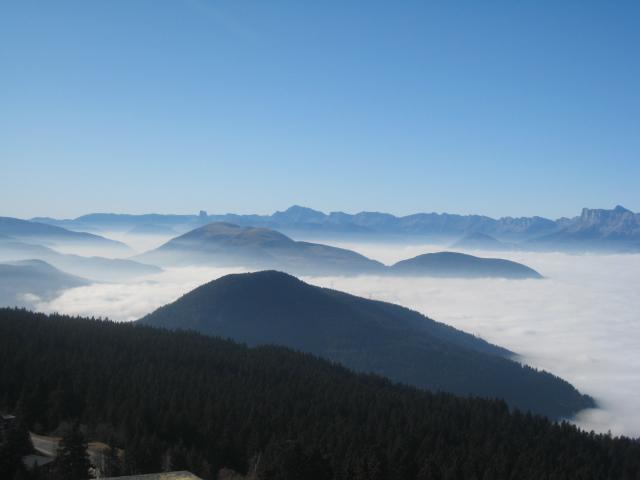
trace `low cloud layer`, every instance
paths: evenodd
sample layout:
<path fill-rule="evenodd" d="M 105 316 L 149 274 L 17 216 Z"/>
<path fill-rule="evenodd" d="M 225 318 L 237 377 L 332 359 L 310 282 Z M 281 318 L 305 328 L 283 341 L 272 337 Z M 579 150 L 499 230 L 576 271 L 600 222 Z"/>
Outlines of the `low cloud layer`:
<path fill-rule="evenodd" d="M 42 302 L 36 305 L 36 309 L 47 312 L 56 312 L 74 315 L 101 317 L 119 321 L 133 321 L 163 305 L 174 301 L 182 295 L 199 286 L 221 276 L 231 273 L 239 273 L 243 269 L 223 269 L 199 267 L 169 269 L 159 274 L 148 276 L 136 282 L 120 283 L 108 283 L 94 284 L 67 290 L 51 302 Z"/>
<path fill-rule="evenodd" d="M 617 255 L 587 256 L 546 253 L 511 252 L 498 255 L 529 265 L 544 275 L 545 280 L 449 279 L 366 277 L 325 277 L 305 278 L 309 283 L 338 289 L 366 297 L 394 302 L 417 310 L 435 319 L 472 333 L 517 352 L 531 365 L 548 370 L 568 380 L 583 392 L 595 396 L 602 409 L 583 412 L 576 422 L 588 430 L 640 436 L 640 418 L 636 415 L 640 397 L 640 298 L 637 291 L 640 272 L 640 255 Z M 242 269 L 183 268 L 169 270 L 134 283 L 120 284 L 96 284 L 67 291 L 53 301 L 38 305 L 41 310 L 102 317 L 125 321 L 136 319 L 206 282 Z M 340 244 L 388 264 L 417 254 L 441 249 L 426 245 L 405 246 Z M 498 256 L 494 251 L 483 256 Z"/>

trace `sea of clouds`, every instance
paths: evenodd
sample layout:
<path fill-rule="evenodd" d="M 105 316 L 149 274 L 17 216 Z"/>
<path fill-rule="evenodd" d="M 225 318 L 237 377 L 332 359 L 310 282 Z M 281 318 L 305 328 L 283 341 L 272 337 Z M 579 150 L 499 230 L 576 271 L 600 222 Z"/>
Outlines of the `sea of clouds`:
<path fill-rule="evenodd" d="M 572 255 L 557 253 L 506 252 L 472 252 L 480 255 L 507 258 L 527 264 L 546 277 L 542 280 L 463 279 L 366 277 L 312 277 L 303 279 L 312 284 L 338 289 L 361 296 L 393 302 L 415 309 L 432 318 L 477 335 L 520 354 L 526 363 L 549 371 L 569 381 L 580 390 L 595 397 L 601 408 L 582 412 L 574 422 L 586 429 L 640 437 L 640 418 L 637 414 L 640 396 L 640 255 Z M 37 304 L 40 310 L 109 318 L 121 321 L 135 320 L 198 286 L 228 273 L 237 273 L 243 269 L 175 268 L 131 283 L 113 284 L 95 284 L 69 290 L 52 301 Z M 338 246 L 347 247 L 388 264 L 419 254 L 443 249 L 430 245 L 399 245 L 333 243 Z"/>

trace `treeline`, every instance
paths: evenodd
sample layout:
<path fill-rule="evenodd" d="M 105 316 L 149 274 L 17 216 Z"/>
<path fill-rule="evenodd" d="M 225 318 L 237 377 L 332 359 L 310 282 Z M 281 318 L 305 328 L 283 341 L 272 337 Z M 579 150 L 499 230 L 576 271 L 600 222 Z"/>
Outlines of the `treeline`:
<path fill-rule="evenodd" d="M 141 323 L 172 329 L 193 330 L 206 334 L 230 339 L 250 345 L 281 345 L 337 362 L 357 372 L 372 373 L 425 390 L 446 392 L 461 396 L 473 396 L 504 399 L 511 407 L 542 414 L 554 419 L 566 418 L 583 409 L 596 406 L 593 399 L 579 392 L 567 382 L 547 372 L 540 371 L 511 360 L 511 352 L 398 305 L 363 298 L 307 284 L 283 272 L 263 271 L 248 273 L 227 275 L 196 288 L 173 303 L 164 306 L 141 319 Z"/>
<path fill-rule="evenodd" d="M 0 479 L 4 480 L 21 479 L 28 478 L 25 467 L 22 461 L 23 457 L 33 452 L 33 447 L 26 426 L 17 420 L 10 423 L 1 422 L 0 427 Z"/>
<path fill-rule="evenodd" d="M 99 468 L 91 464 L 86 440 L 77 423 L 64 428 L 64 435 L 60 440 L 54 460 L 38 466 L 34 458 L 38 453 L 34 448 L 27 428 L 18 418 L 13 422 L 2 426 L 0 430 L 0 480 L 83 480 L 95 476 L 99 471 L 100 477 L 118 475 L 123 470 L 122 461 L 116 449 L 110 448 L 102 455 L 103 459 Z"/>
<path fill-rule="evenodd" d="M 567 423 L 555 424 L 540 416 L 511 412 L 503 402 L 431 393 L 393 384 L 379 377 L 357 374 L 312 356 L 277 347 L 247 348 L 232 342 L 186 332 L 174 333 L 149 327 L 0 308 L 0 409 L 16 412 L 31 430 L 47 434 L 65 423 L 81 423 L 88 437 L 125 449 L 121 472 L 129 474 L 187 469 L 204 478 L 213 478 L 223 466 L 243 473 L 252 472 L 260 479 L 420 480 L 487 479 L 640 479 L 640 444 L 635 440 L 585 433 Z"/>

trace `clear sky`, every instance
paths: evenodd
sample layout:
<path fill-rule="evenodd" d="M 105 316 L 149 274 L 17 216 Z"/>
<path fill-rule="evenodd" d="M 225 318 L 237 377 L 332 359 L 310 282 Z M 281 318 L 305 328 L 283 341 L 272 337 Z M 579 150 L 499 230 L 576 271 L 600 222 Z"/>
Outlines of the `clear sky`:
<path fill-rule="evenodd" d="M 573 216 L 584 206 L 610 208 L 619 203 L 637 212 L 640 208 L 640 1 L 384 1 L 55 0 L 1 0 L 0 5 L 0 215 L 70 217 L 94 211 L 187 213 L 205 209 L 211 212 L 267 213 L 296 203 L 327 211 L 377 210 L 401 214 L 423 211 L 501 215 Z"/>

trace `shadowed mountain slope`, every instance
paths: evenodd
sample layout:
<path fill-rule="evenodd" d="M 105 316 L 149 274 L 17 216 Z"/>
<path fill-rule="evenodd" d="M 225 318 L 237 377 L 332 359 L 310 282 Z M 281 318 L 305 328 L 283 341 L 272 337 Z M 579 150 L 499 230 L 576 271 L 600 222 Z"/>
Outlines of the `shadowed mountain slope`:
<path fill-rule="evenodd" d="M 636 440 L 586 433 L 565 422 L 558 424 L 541 417 L 509 411 L 504 402 L 437 394 L 394 384 L 376 376 L 357 374 L 313 356 L 274 346 L 251 348 L 190 332 L 170 332 L 140 325 L 34 313 L 22 310 L 0 309 L 0 386 L 0 410 L 19 413 L 27 428 L 50 433 L 65 423 L 79 422 L 96 441 L 112 441 L 126 452 L 126 475 L 162 471 L 169 461 L 211 480 L 223 466 L 247 474 L 259 458 L 257 478 L 309 480 L 539 479 L 606 479 L 637 480 L 640 470 L 640 445 Z"/>
<path fill-rule="evenodd" d="M 546 372 L 539 372 L 509 359 L 509 352 L 473 336 L 427 318 L 416 312 L 393 304 L 365 299 L 340 292 L 309 285 L 289 275 L 273 271 L 228 275 L 198 288 L 141 319 L 142 323 L 174 329 L 194 330 L 211 335 L 231 338 L 250 345 L 273 344 L 286 346 L 337 361 L 357 371 L 377 373 L 398 381 L 424 388 L 462 394 L 505 399 L 513 406 L 555 417 L 566 416 L 593 405 L 593 401 L 575 390 L 570 384 Z"/>

